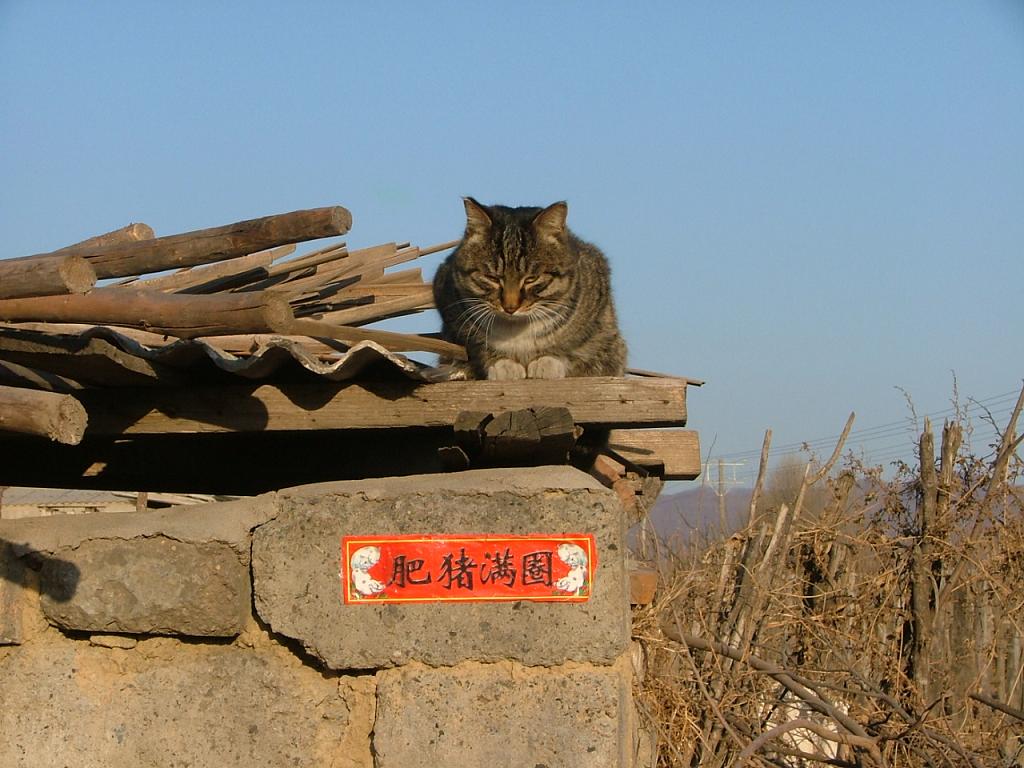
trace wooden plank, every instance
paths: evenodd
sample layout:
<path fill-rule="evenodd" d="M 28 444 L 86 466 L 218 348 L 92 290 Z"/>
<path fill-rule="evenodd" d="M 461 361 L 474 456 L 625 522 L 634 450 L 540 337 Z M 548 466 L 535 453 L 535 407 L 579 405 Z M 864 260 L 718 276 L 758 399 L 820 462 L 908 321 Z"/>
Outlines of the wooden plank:
<path fill-rule="evenodd" d="M 293 319 L 292 311 L 283 297 L 269 292 L 194 296 L 137 290 L 127 287 L 100 288 L 85 295 L 0 300 L 0 320 L 12 322 L 23 321 L 69 323 L 89 323 L 133 327 L 183 338 L 245 333 L 285 332 Z"/>
<path fill-rule="evenodd" d="M 87 424 L 87 412 L 72 395 L 4 386 L 0 386 L 0 432 L 7 432 L 44 437 L 66 445 L 76 445 L 82 440 Z"/>
<path fill-rule="evenodd" d="M 419 286 L 414 294 L 381 300 L 373 300 L 369 303 L 326 312 L 317 315 L 317 319 L 341 325 L 358 325 L 369 323 L 423 309 L 427 309 L 433 306 L 433 292 L 431 286 Z"/>
<path fill-rule="evenodd" d="M 10 259 L 0 261 L 0 299 L 15 299 L 25 297 L 41 297 L 68 294 L 80 294 L 90 290 L 95 285 L 97 277 L 94 270 L 85 259 L 71 254 L 56 254 L 39 256 L 27 259 Z"/>
<path fill-rule="evenodd" d="M 129 242 L 87 247 L 74 247 L 65 251 L 88 259 L 100 278 L 121 277 L 192 266 L 228 259 L 283 245 L 345 234 L 351 226 L 351 214 L 340 205 L 281 214 L 139 242 Z"/>
<path fill-rule="evenodd" d="M 202 286 L 219 279 L 270 264 L 278 252 L 289 248 L 294 249 L 295 245 L 290 245 L 233 258 L 213 264 L 190 268 L 152 278 L 133 281 L 132 287 L 147 290 L 157 290 L 165 292 L 180 292 Z"/>
<path fill-rule="evenodd" d="M 289 275 L 313 269 L 320 264 L 347 257 L 347 249 L 343 243 L 339 246 L 321 251 L 314 254 L 284 261 L 276 261 L 273 256 L 261 264 L 257 264 L 246 270 L 227 273 L 218 279 L 207 281 L 190 288 L 188 293 L 210 293 L 220 291 L 249 291 L 265 289 L 287 279 Z M 264 252 L 272 255 L 275 251 Z"/>
<path fill-rule="evenodd" d="M 702 467 L 698 433 L 692 430 L 674 429 L 621 429 L 612 431 L 609 440 L 609 448 L 634 464 L 660 475 L 666 480 L 692 480 L 700 475 Z M 645 379 L 645 381 L 655 381 L 659 379 Z"/>
<path fill-rule="evenodd" d="M 285 385 L 249 385 L 176 389 L 164 388 L 82 392 L 80 397 L 90 416 L 90 434 L 99 435 L 358 429 L 397 427 L 451 427 L 462 411 L 477 410 L 495 413 L 544 406 L 568 408 L 577 424 L 611 426 L 678 426 L 684 424 L 686 384 L 675 380 L 604 378 L 544 380 L 450 382 L 423 384 L 405 380 L 393 381 L 336 383 L 323 381 Z"/>

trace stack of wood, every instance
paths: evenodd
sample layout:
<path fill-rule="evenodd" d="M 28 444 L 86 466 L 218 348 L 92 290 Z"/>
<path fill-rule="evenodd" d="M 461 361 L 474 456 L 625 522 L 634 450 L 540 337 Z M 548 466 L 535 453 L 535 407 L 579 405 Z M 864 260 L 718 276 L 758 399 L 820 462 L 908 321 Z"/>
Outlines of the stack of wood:
<path fill-rule="evenodd" d="M 389 243 L 351 251 L 341 242 L 295 257 L 296 243 L 344 235 L 351 227 L 351 214 L 339 206 L 287 213 L 159 238 L 145 224 L 136 224 L 48 253 L 0 261 L 0 334 L 11 327 L 58 334 L 108 325 L 151 346 L 194 338 L 235 355 L 249 354 L 270 336 L 289 338 L 324 360 L 344 353 L 347 345 L 368 340 L 397 352 L 421 351 L 464 357 L 462 348 L 429 336 L 388 332 L 363 326 L 376 321 L 422 311 L 433 306 L 431 288 L 417 268 L 391 269 L 426 255 L 454 247 L 457 241 L 420 249 L 407 243 Z M 79 402 L 66 394 L 0 386 L 0 431 L 43 435 L 63 443 L 78 444 L 88 420 Z"/>

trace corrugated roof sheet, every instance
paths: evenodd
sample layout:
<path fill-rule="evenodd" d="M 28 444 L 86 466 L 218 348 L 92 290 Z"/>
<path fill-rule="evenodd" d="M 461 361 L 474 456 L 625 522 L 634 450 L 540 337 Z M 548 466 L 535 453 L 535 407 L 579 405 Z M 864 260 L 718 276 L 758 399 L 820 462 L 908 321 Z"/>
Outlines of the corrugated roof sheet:
<path fill-rule="evenodd" d="M 371 341 L 361 341 L 346 350 L 343 344 L 323 358 L 313 352 L 308 339 L 301 343 L 286 336 L 264 335 L 246 337 L 252 344 L 243 357 L 204 340 L 176 340 L 167 344 L 147 344 L 139 338 L 161 339 L 154 334 L 126 333 L 107 327 L 91 327 L 86 330 L 58 334 L 11 328 L 0 329 L 0 367 L 6 361 L 33 369 L 49 371 L 89 385 L 121 386 L 147 384 L 180 383 L 182 378 L 192 379 L 204 369 L 252 380 L 267 379 L 288 368 L 303 370 L 315 376 L 334 381 L 351 380 L 372 367 L 379 373 L 381 368 L 416 381 L 430 381 L 432 369 Z"/>

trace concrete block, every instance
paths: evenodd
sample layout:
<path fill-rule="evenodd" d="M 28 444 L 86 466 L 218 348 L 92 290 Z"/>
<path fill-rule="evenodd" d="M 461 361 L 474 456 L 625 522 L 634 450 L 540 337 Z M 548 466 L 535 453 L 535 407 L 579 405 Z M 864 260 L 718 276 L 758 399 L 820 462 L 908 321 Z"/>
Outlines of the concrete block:
<path fill-rule="evenodd" d="M 0 651 L 0 766 L 7 768 L 107 768 L 111 766 L 216 768 L 366 766 L 370 763 L 347 760 L 346 755 L 369 755 L 368 732 L 372 723 L 355 723 L 336 679 L 325 678 L 281 648 L 254 650 L 221 645 L 180 643 L 166 637 L 140 641 L 135 650 L 98 648 L 85 642 L 36 643 Z M 347 740 L 350 731 L 364 740 L 362 746 Z"/>
<path fill-rule="evenodd" d="M 492 661 L 511 659 L 532 665 L 550 665 L 572 660 L 609 664 L 623 652 L 629 641 L 630 619 L 623 555 L 624 519 L 615 495 L 581 472 L 564 466 L 527 469 L 493 470 L 315 485 L 279 492 L 279 514 L 254 532 L 252 561 L 255 604 L 259 615 L 276 632 L 300 641 L 309 652 L 334 669 L 385 668 L 415 660 L 434 665 L 453 665 L 465 660 Z M 596 534 L 598 561 L 591 600 L 575 604 L 530 602 L 343 605 L 339 573 L 341 536 L 417 533 Z"/>
<path fill-rule="evenodd" d="M 377 714 L 373 743 L 378 768 L 394 768 L 412 765 L 458 765 L 518 768 L 525 766 L 588 768 L 627 768 L 633 765 L 635 738 L 629 679 L 619 668 L 582 665 L 570 668 L 536 669 L 506 663 L 490 665 L 467 664 L 447 670 L 412 665 L 380 673 L 378 685 Z"/>

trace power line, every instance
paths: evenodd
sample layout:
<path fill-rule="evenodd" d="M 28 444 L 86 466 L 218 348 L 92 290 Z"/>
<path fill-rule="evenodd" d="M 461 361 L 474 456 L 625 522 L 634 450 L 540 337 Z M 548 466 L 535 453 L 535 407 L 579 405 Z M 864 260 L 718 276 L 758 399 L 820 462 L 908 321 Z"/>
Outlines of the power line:
<path fill-rule="evenodd" d="M 999 420 L 1009 416 L 1019 394 L 1015 390 L 980 399 L 971 398 L 963 404 L 928 413 L 909 416 L 902 420 L 851 431 L 846 446 L 855 445 L 868 461 L 877 464 L 885 464 L 901 458 L 912 458 L 916 447 L 916 435 L 919 421 L 925 418 L 935 420 L 964 413 L 981 422 L 973 430 L 974 441 L 999 435 Z M 820 449 L 831 449 L 841 435 L 835 435 L 771 447 L 769 457 L 775 460 L 788 456 L 815 452 Z M 719 461 L 731 460 L 726 466 L 733 468 L 729 484 L 741 484 L 740 477 L 753 479 L 757 467 L 744 465 L 760 457 L 760 449 L 721 454 L 715 458 Z M 709 462 L 705 462 L 704 478 L 709 476 Z M 891 442 L 901 436 L 907 436 L 906 441 Z"/>
<path fill-rule="evenodd" d="M 913 418 L 909 416 L 902 420 L 851 431 L 847 442 L 868 443 L 874 440 L 888 438 L 905 431 L 911 431 L 913 426 Z M 995 417 L 1004 416 L 1010 414 L 1010 408 L 992 410 L 991 406 L 997 406 L 1014 401 L 1019 393 L 1012 391 L 980 400 L 972 399 L 958 409 L 962 411 L 975 411 L 986 409 Z M 805 441 L 800 441 L 772 447 L 769 455 L 787 455 L 791 453 L 800 453 L 807 449 L 821 448 L 833 445 L 841 434 L 837 434 Z M 760 455 L 760 449 L 719 454 L 722 459 L 750 459 Z M 919 415 L 918 418 L 935 419 L 955 415 L 958 410 L 955 406 L 938 411 Z"/>

